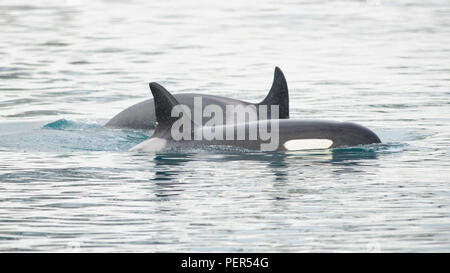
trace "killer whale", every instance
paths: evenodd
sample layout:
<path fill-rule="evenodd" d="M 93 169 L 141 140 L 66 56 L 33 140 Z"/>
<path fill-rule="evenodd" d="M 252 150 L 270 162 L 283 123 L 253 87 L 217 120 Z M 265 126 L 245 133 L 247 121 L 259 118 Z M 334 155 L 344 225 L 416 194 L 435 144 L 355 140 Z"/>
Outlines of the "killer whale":
<path fill-rule="evenodd" d="M 335 148 L 368 144 L 381 143 L 381 141 L 376 134 L 369 129 L 360 125 L 349 122 L 340 122 L 321 120 L 305 120 L 283 119 L 260 120 L 235 124 L 227 124 L 211 128 L 191 121 L 193 125 L 189 133 L 193 136 L 200 131 L 210 130 L 221 131 L 224 137 L 226 131 L 231 131 L 235 137 L 238 131 L 250 132 L 250 129 L 264 127 L 273 129 L 277 129 L 278 141 L 269 149 L 263 148 L 269 146 L 270 141 L 258 134 L 254 139 L 229 139 L 225 138 L 208 140 L 204 139 L 196 140 L 194 136 L 188 140 L 174 140 L 172 128 L 179 118 L 171 116 L 171 112 L 174 107 L 181 104 L 163 87 L 156 83 L 150 83 L 150 88 L 154 98 L 156 119 L 158 124 L 152 136 L 131 149 L 135 151 L 158 151 L 166 149 L 179 148 L 185 148 L 211 146 L 232 146 L 252 150 L 267 150 L 276 151 L 322 149 Z M 182 114 L 180 118 L 185 117 Z"/>
<path fill-rule="evenodd" d="M 254 105 L 258 107 L 262 105 L 279 105 L 279 119 L 285 119 L 289 118 L 289 99 L 287 83 L 283 73 L 279 67 L 275 67 L 273 82 L 269 92 L 262 102 L 255 104 L 234 99 L 218 96 L 194 93 L 175 94 L 174 97 L 178 102 L 193 109 L 194 101 L 194 97 L 201 97 L 203 102 L 203 108 L 212 104 L 217 105 L 225 109 L 225 105 L 239 105 L 243 106 Z M 153 99 L 148 99 L 123 110 L 106 123 L 104 126 L 114 128 L 145 129 L 154 129 L 156 125 L 155 105 Z"/>

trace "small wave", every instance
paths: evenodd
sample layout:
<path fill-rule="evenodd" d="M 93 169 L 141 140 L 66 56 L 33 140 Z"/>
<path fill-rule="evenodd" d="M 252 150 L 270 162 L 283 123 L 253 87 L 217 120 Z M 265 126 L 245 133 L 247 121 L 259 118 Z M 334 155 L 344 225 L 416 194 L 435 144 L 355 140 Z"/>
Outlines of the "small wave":
<path fill-rule="evenodd" d="M 0 135 L 0 147 L 30 151 L 57 152 L 99 151 L 126 151 L 146 139 L 148 135 L 141 131 L 123 130 L 113 130 L 104 128 L 100 123 L 75 121 L 65 119 L 61 119 L 38 127 L 26 127 L 22 130 L 3 135 Z"/>
<path fill-rule="evenodd" d="M 415 128 L 393 128 L 389 129 L 377 130 L 377 135 L 379 136 L 383 143 L 396 143 L 401 142 L 414 141 L 424 139 L 434 134 L 433 133 L 433 132 L 426 131 Z"/>
<path fill-rule="evenodd" d="M 37 110 L 35 111 L 27 111 L 16 114 L 10 115 L 6 115 L 3 117 L 27 117 L 42 116 L 53 115 L 68 114 L 72 114 L 74 113 L 64 111 L 60 111 L 44 110 Z"/>
<path fill-rule="evenodd" d="M 80 130 L 96 128 L 102 126 L 98 124 L 94 124 L 79 122 L 72 121 L 64 119 L 61 119 L 47 124 L 42 127 L 43 129 L 64 130 Z"/>
<path fill-rule="evenodd" d="M 49 41 L 47 42 L 42 44 L 42 46 L 51 46 L 58 47 L 69 46 L 69 44 L 67 43 L 62 42 L 58 41 Z"/>
<path fill-rule="evenodd" d="M 23 104 L 29 104 L 35 101 L 35 100 L 27 98 L 22 98 L 20 99 L 15 99 L 11 100 L 3 101 L 0 102 L 0 107 L 8 107 L 15 106 Z"/>
<path fill-rule="evenodd" d="M 0 79 L 24 79 L 30 76 L 30 74 L 25 72 L 14 72 L 10 73 L 0 74 Z"/>

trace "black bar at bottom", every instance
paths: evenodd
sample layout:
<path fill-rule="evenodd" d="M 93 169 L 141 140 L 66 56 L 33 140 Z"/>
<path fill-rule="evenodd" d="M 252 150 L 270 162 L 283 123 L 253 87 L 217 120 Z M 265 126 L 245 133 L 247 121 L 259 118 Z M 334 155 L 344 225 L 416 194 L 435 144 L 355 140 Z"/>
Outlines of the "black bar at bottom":
<path fill-rule="evenodd" d="M 104 253 L 87 254 L 83 253 L 60 253 L 56 254 L 48 253 L 2 253 L 0 259 L 3 269 L 11 264 L 16 271 L 28 266 L 35 271 L 39 269 L 47 270 L 55 269 L 59 272 L 70 270 L 100 270 L 111 269 L 115 271 L 136 272 L 303 272 L 318 271 L 326 269 L 343 269 L 348 270 L 355 269 L 359 271 L 373 270 L 400 269 L 404 272 L 407 268 L 416 269 L 421 265 L 437 264 L 446 261 L 446 255 L 424 254 L 327 254 L 309 253 L 305 254 L 285 253 L 148 253 L 126 254 L 114 253 L 110 254 Z"/>

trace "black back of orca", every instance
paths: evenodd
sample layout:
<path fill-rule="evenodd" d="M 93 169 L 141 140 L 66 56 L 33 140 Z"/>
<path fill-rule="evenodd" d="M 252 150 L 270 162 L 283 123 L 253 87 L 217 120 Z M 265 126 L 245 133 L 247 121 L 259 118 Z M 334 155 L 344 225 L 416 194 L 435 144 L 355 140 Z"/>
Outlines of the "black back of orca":
<path fill-rule="evenodd" d="M 196 124 L 191 120 L 191 129 L 188 140 L 174 140 L 172 133 L 173 125 L 180 117 L 172 117 L 171 112 L 173 108 L 179 104 L 175 97 L 170 94 L 165 88 L 156 83 L 150 83 L 150 88 L 154 97 L 155 105 L 155 112 L 158 125 L 152 137 L 132 149 L 145 151 L 156 150 L 151 145 L 158 145 L 158 148 L 193 147 L 198 147 L 210 145 L 220 145 L 241 147 L 246 149 L 257 150 L 276 150 L 280 151 L 291 150 L 320 149 L 344 147 L 376 143 L 381 142 L 377 135 L 369 129 L 355 123 L 314 120 L 299 120 L 285 119 L 259 120 L 252 122 L 248 122 L 210 127 L 206 127 Z M 212 128 L 221 132 L 222 136 L 217 139 L 207 140 L 203 139 L 195 140 L 195 136 L 196 130 L 207 130 Z M 266 134 L 263 138 L 258 129 L 262 126 L 269 129 L 265 131 L 275 132 L 269 139 Z M 256 138 L 250 138 L 250 130 L 258 127 Z M 236 138 L 239 131 L 243 131 L 246 138 L 242 139 Z M 230 128 L 233 133 L 234 139 L 228 139 L 227 132 Z M 266 145 L 271 143 L 275 140 L 274 145 Z"/>
<path fill-rule="evenodd" d="M 202 98 L 202 111 L 209 105 L 218 105 L 225 111 L 226 105 L 239 105 L 245 107 L 249 105 L 255 105 L 257 110 L 260 105 L 267 105 L 267 118 L 271 118 L 273 116 L 271 112 L 271 105 L 279 105 L 279 119 L 285 119 L 289 118 L 289 96 L 287 83 L 284 75 L 280 68 L 276 67 L 274 73 L 274 79 L 270 90 L 268 94 L 262 102 L 254 104 L 221 96 L 208 95 L 195 93 L 191 93 L 177 94 L 173 95 L 179 103 L 188 106 L 193 113 L 194 105 L 194 98 Z M 153 99 L 149 99 L 136 104 L 124 110 L 115 116 L 105 124 L 105 127 L 140 129 L 154 129 L 156 125 L 155 106 Z M 205 118 L 202 122 L 206 122 L 209 118 Z M 223 123 L 227 124 L 227 119 L 224 119 Z"/>

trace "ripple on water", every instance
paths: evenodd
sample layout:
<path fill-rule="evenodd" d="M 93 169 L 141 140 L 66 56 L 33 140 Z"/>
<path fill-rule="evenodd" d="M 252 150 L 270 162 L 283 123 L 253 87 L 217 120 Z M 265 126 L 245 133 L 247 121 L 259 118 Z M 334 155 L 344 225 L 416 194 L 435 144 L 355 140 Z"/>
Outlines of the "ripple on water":
<path fill-rule="evenodd" d="M 21 117 L 26 117 L 45 116 L 50 116 L 68 114 L 73 114 L 74 112 L 63 111 L 45 110 L 36 110 L 34 111 L 27 111 L 15 114 L 7 115 L 3 116 L 6 117 L 12 117 L 16 118 Z"/>
<path fill-rule="evenodd" d="M 45 151 L 49 152 L 76 151 L 126 151 L 149 137 L 145 132 L 129 130 L 116 130 L 106 129 L 99 123 L 91 123 L 74 121 L 63 119 L 55 121 L 46 124 L 40 128 L 27 131 L 16 131 L 17 126 L 12 127 L 9 133 L 5 132 L 4 135 L 0 135 L 0 146 L 12 149 L 17 149 L 31 151 Z"/>

